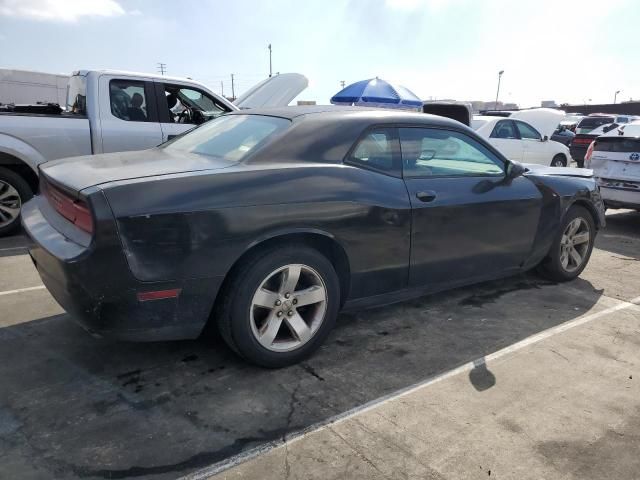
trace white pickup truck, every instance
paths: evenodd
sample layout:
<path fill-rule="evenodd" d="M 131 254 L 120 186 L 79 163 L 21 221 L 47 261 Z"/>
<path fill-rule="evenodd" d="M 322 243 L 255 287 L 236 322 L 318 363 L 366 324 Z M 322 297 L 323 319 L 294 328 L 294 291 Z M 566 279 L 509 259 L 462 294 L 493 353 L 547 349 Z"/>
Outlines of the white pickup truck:
<path fill-rule="evenodd" d="M 209 119 L 237 109 L 288 105 L 309 83 L 301 74 L 282 74 L 267 79 L 251 89 L 233 103 L 211 91 L 203 85 L 192 80 L 155 75 L 115 71 L 77 71 L 72 74 L 68 83 L 66 108 L 62 111 L 53 105 L 48 108 L 52 113 L 36 113 L 47 111 L 47 107 L 39 105 L 10 107 L 0 114 L 0 236 L 10 233 L 18 227 L 20 206 L 38 190 L 38 165 L 47 161 L 67 157 L 113 152 L 147 149 L 158 145 Z"/>

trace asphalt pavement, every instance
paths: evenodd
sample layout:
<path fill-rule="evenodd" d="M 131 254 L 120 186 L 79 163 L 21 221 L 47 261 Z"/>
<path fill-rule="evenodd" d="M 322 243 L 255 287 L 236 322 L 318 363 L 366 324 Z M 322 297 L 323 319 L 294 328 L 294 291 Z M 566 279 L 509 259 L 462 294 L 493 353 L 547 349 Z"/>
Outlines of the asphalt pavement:
<path fill-rule="evenodd" d="M 637 442 L 638 395 L 617 395 L 616 402 L 585 404 L 606 394 L 612 387 L 600 377 L 586 375 L 562 397 L 554 394 L 573 380 L 564 376 L 567 360 L 562 346 L 535 363 L 533 386 L 524 387 L 526 364 L 549 338 L 487 362 L 485 370 L 475 364 L 536 336 L 590 318 L 589 323 L 557 335 L 579 335 L 584 328 L 619 329 L 618 342 L 638 344 L 638 316 L 633 307 L 593 317 L 596 313 L 635 301 L 640 294 L 640 213 L 622 211 L 607 215 L 608 227 L 598 237 L 592 259 L 581 278 L 567 284 L 555 284 L 529 274 L 343 316 L 324 347 L 304 364 L 274 371 L 249 366 L 229 351 L 219 338 L 149 344 L 120 343 L 92 337 L 78 327 L 44 290 L 25 250 L 22 237 L 0 238 L 0 478 L 40 479 L 61 478 L 205 478 L 213 473 L 244 478 L 340 478 L 341 469 L 328 469 L 331 460 L 365 464 L 383 478 L 410 476 L 414 472 L 446 477 L 445 459 L 460 466 L 460 477 L 475 462 L 461 462 L 466 447 L 470 458 L 478 458 L 480 447 L 501 449 L 501 460 L 493 470 L 508 478 L 508 458 L 519 459 L 526 450 L 511 453 L 501 429 L 486 429 L 496 434 L 480 436 L 454 429 L 443 445 L 452 445 L 450 455 L 423 457 L 430 470 L 409 470 L 417 451 L 406 455 L 406 471 L 397 466 L 388 471 L 383 460 L 370 460 L 366 450 L 338 456 L 335 445 L 320 455 L 326 462 L 315 463 L 325 477 L 314 477 L 312 466 L 299 460 L 296 471 L 289 457 L 272 460 L 283 449 L 301 445 L 337 424 L 341 428 L 379 408 L 391 408 L 380 413 L 404 425 L 417 415 L 423 428 L 417 447 L 438 436 L 438 417 L 426 406 L 452 403 L 447 419 L 473 416 L 490 407 L 499 416 L 517 398 L 521 407 L 507 419 L 517 423 L 510 435 L 522 439 L 540 413 L 525 406 L 546 399 L 545 409 L 560 409 L 558 402 L 574 402 L 576 415 L 586 407 L 605 423 L 613 420 L 602 411 L 613 403 L 624 435 Z M 624 356 L 625 375 L 640 379 L 633 350 L 606 349 L 598 343 L 612 340 L 597 330 L 586 334 L 589 345 L 579 357 L 596 371 L 611 371 L 612 357 Z M 535 454 L 551 460 L 543 478 L 606 478 L 588 465 L 602 460 L 581 450 L 582 465 L 553 455 L 565 446 L 550 443 Z M 582 432 L 599 445 L 628 445 L 605 428 Z M 398 394 L 413 387 L 420 400 L 410 413 L 396 408 Z M 628 462 L 629 449 L 610 448 L 610 465 Z M 465 409 L 455 401 L 480 396 Z M 488 464 L 469 477 L 488 476 Z M 376 437 L 375 428 L 359 440 Z M 578 386 L 598 388 L 584 394 Z M 571 420 L 572 407 L 561 410 Z M 377 452 L 381 445 L 364 443 Z M 428 383 L 445 375 L 446 381 Z"/>

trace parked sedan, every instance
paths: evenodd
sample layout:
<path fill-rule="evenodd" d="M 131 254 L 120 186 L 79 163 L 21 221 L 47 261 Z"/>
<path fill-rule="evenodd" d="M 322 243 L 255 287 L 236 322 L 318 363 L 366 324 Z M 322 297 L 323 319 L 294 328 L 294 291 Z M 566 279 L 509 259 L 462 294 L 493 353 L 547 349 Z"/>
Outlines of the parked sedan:
<path fill-rule="evenodd" d="M 530 124 L 522 120 L 489 116 L 477 116 L 473 118 L 472 127 L 491 144 L 510 160 L 527 163 L 549 166 L 567 166 L 570 157 L 568 147 L 558 142 L 550 141 L 546 135 L 542 136 L 539 131 Z"/>
<path fill-rule="evenodd" d="M 334 325 L 339 310 L 363 308 L 513 274 L 537 267 L 548 277 L 561 282 L 577 277 L 587 264 L 597 230 L 604 225 L 603 208 L 595 181 L 586 170 L 548 168 L 529 170 L 509 160 L 469 128 L 456 121 L 426 114 L 336 107 L 293 107 L 279 110 L 254 110 L 223 115 L 160 147 L 141 152 L 109 154 L 50 162 L 41 168 L 42 194 L 24 205 L 23 226 L 33 242 L 29 252 L 44 283 L 61 305 L 91 333 L 120 339 L 149 341 L 197 337 L 208 322 L 213 322 L 232 349 L 258 365 L 277 367 L 297 362 L 318 348 Z"/>

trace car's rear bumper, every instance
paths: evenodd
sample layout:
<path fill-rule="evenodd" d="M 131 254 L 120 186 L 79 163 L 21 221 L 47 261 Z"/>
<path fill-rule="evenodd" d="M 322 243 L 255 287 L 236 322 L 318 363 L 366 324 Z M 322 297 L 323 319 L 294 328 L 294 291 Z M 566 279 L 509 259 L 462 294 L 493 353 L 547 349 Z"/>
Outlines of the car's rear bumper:
<path fill-rule="evenodd" d="M 158 282 L 142 282 L 134 278 L 129 269 L 117 239 L 105 239 L 101 246 L 95 240 L 87 247 L 75 243 L 63 235 L 50 224 L 41 208 L 45 200 L 39 196 L 23 205 L 22 224 L 30 240 L 29 253 L 45 286 L 56 300 L 73 318 L 92 334 L 121 340 L 140 341 L 172 340 L 197 337 L 208 320 L 215 296 L 222 280 L 218 277 L 205 279 Z M 142 301 L 138 297 L 139 293 L 178 290 L 176 297 Z"/>
<path fill-rule="evenodd" d="M 640 208 L 640 190 L 633 190 L 605 187 L 601 186 L 600 188 L 602 197 L 606 206 L 612 208 L 632 208 L 636 209 Z"/>

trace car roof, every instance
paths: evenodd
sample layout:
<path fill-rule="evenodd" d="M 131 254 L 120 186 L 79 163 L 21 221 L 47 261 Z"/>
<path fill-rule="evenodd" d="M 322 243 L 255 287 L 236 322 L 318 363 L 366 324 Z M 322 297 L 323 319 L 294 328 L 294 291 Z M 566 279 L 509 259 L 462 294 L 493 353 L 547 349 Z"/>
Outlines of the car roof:
<path fill-rule="evenodd" d="M 229 115 L 239 115 L 243 114 L 273 116 L 297 121 L 311 119 L 316 121 L 346 119 L 371 123 L 418 123 L 459 128 L 465 126 L 459 122 L 445 117 L 417 112 L 377 108 L 328 105 L 315 105 L 311 106 L 293 106 L 277 108 L 259 108 L 234 112 Z"/>

